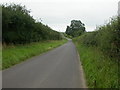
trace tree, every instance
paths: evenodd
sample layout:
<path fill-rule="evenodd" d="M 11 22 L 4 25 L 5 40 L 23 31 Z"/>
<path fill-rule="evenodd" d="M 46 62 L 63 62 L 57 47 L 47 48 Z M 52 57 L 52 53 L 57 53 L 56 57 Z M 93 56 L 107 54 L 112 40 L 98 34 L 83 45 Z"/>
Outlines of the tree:
<path fill-rule="evenodd" d="M 85 24 L 83 23 L 79 20 L 73 20 L 72 19 L 71 24 L 70 26 L 67 26 L 66 30 L 66 34 L 70 35 L 74 37 L 81 35 L 84 31 L 85 33 Z"/>
<path fill-rule="evenodd" d="M 10 5 L 1 5 L 2 9 L 2 17 L 3 15 L 2 20 L 2 42 L 8 44 L 24 44 L 32 42 L 37 42 L 41 40 L 57 40 L 61 39 L 61 36 L 59 32 L 52 30 L 49 26 L 45 25 L 38 21 L 37 23 L 36 20 L 31 16 L 29 15 L 30 11 L 27 10 L 25 6 L 15 5 L 17 4 L 12 4 Z"/>

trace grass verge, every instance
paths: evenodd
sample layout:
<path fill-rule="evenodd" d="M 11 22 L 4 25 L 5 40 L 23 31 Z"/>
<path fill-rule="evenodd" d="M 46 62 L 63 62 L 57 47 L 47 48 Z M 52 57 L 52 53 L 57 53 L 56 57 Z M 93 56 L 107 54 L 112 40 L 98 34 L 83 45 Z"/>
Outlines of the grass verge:
<path fill-rule="evenodd" d="M 68 41 L 66 40 L 57 40 L 59 41 L 55 40 L 57 41 L 47 41 L 34 43 L 23 45 L 19 45 L 15 46 L 11 45 L 12 46 L 3 47 L 2 52 L 2 69 L 5 69 L 10 67 L 23 61 L 31 57 L 42 53 L 52 49 L 61 45 L 65 43 L 66 42 Z"/>
<path fill-rule="evenodd" d="M 113 62 L 111 59 L 111 58 L 108 57 L 101 52 L 98 48 L 94 47 L 87 47 L 83 45 L 76 39 L 73 40 L 78 50 L 80 55 L 80 59 L 82 63 L 85 74 L 86 79 L 88 88 L 120 88 L 119 86 L 118 79 L 119 78 L 118 75 L 118 63 Z"/>

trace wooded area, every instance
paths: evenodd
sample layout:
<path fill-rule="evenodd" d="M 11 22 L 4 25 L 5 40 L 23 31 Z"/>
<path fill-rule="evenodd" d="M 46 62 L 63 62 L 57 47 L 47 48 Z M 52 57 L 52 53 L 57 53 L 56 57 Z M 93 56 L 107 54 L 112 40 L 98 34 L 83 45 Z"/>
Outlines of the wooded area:
<path fill-rule="evenodd" d="M 43 24 L 42 23 L 37 21 L 31 16 L 30 15 L 30 11 L 25 8 L 27 7 L 23 6 L 14 4 L 7 5 L 8 4 L 4 5 L 1 5 L 2 9 L 2 43 L 8 44 L 12 43 L 13 44 L 23 44 L 32 42 L 36 42 L 44 40 L 58 40 L 62 39 L 62 38 L 59 32 L 55 31 L 48 26 Z"/>

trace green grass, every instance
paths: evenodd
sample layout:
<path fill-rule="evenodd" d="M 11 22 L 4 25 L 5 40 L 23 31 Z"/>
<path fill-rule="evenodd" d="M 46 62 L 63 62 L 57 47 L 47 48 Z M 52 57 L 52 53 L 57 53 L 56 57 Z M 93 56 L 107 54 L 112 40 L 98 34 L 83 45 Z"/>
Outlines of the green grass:
<path fill-rule="evenodd" d="M 0 41 L 0 71 L 2 68 L 2 45 Z"/>
<path fill-rule="evenodd" d="M 87 85 L 90 88 L 118 88 L 118 87 L 120 88 L 118 84 L 118 64 L 114 62 L 107 56 L 102 53 L 98 48 L 94 47 L 87 47 L 81 44 L 80 41 L 79 41 L 76 39 L 74 39 L 74 42 L 78 50 L 80 55 L 80 59 L 82 63 L 86 79 Z"/>
<path fill-rule="evenodd" d="M 42 42 L 34 43 L 23 45 L 12 46 L 11 44 L 11 46 L 3 47 L 2 54 L 2 69 L 5 69 L 10 67 L 23 61 L 33 56 L 38 55 L 42 53 L 52 49 L 65 43 L 66 42 L 68 41 L 66 40 L 60 40 L 56 41 L 46 41 Z"/>

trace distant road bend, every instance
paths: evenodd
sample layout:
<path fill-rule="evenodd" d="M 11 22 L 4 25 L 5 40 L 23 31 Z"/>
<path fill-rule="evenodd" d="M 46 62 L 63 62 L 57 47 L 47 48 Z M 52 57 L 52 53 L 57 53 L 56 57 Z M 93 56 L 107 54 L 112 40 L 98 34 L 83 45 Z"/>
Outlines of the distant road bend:
<path fill-rule="evenodd" d="M 81 66 L 77 52 L 75 47 L 71 40 L 70 40 L 65 44 L 48 52 L 38 56 L 36 56 L 26 61 L 16 65 L 8 69 L 3 71 L 2 76 L 3 74 L 3 84 L 2 82 L 3 88 L 82 88 L 86 87 L 83 75 Z"/>

